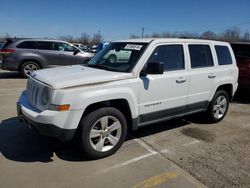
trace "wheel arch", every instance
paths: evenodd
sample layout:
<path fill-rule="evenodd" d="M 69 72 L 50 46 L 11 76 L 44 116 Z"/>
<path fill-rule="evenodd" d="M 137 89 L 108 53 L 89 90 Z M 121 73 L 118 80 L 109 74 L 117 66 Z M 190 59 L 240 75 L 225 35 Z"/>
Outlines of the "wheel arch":
<path fill-rule="evenodd" d="M 98 109 L 106 107 L 112 107 L 117 109 L 125 116 L 127 123 L 129 129 L 133 129 L 132 118 L 132 113 L 130 108 L 129 103 L 126 99 L 121 98 L 119 99 L 115 99 L 103 101 L 98 102 L 88 105 L 85 109 L 83 113 L 82 117 L 84 117 L 90 113 Z"/>
<path fill-rule="evenodd" d="M 43 67 L 40 61 L 33 59 L 23 59 L 20 64 L 19 66 L 19 70 L 21 70 L 23 64 L 27 62 L 34 62 L 38 64 L 40 69 L 44 68 Z"/>
<path fill-rule="evenodd" d="M 229 83 L 227 84 L 225 84 L 221 85 L 217 88 L 215 93 L 220 90 L 223 90 L 227 92 L 228 94 L 229 100 L 232 100 L 233 96 L 233 85 Z"/>

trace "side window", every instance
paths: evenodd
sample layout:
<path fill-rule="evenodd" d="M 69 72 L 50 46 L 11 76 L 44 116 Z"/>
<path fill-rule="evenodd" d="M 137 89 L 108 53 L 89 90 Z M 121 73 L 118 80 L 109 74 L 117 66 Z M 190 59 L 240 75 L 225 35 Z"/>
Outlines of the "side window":
<path fill-rule="evenodd" d="M 218 64 L 221 65 L 225 65 L 232 64 L 232 60 L 230 52 L 227 46 L 215 46 L 215 48 L 218 60 Z"/>
<path fill-rule="evenodd" d="M 17 48 L 28 49 L 36 49 L 36 45 L 34 41 L 27 41 L 23 42 L 17 45 Z"/>
<path fill-rule="evenodd" d="M 165 71 L 178 70 L 185 69 L 184 62 L 184 57 L 183 46 L 181 45 L 161 45 L 163 46 L 158 46 L 154 51 L 150 57 L 148 62 L 163 62 L 164 64 L 164 69 Z"/>
<path fill-rule="evenodd" d="M 58 44 L 57 42 L 58 50 L 61 51 L 73 52 L 78 49 L 66 43 L 59 42 Z"/>
<path fill-rule="evenodd" d="M 57 50 L 56 46 L 54 42 L 42 41 L 37 41 L 37 48 L 41 50 Z"/>
<path fill-rule="evenodd" d="M 189 46 L 189 50 L 191 61 L 191 67 L 193 68 L 206 67 L 213 66 L 213 61 L 211 51 L 209 45 L 198 45 L 194 44 L 196 45 L 187 45 Z"/>

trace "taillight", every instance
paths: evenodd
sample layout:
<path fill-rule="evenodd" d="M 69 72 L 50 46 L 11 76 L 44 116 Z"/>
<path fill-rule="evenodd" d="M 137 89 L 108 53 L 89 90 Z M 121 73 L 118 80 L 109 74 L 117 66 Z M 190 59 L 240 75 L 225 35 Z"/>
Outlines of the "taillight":
<path fill-rule="evenodd" d="M 0 49 L 0 54 L 7 54 L 14 53 L 16 51 L 13 49 Z"/>

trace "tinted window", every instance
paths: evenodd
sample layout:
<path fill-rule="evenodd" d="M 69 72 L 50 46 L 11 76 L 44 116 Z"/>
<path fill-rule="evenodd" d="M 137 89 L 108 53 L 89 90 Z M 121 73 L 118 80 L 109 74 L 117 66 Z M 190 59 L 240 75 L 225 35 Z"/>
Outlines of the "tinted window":
<path fill-rule="evenodd" d="M 175 70 L 184 69 L 184 61 L 183 46 L 181 45 L 162 45 L 164 46 L 159 46 L 155 49 L 153 53 L 149 59 L 149 62 L 163 62 L 164 64 L 164 70 L 168 71 L 171 70 Z"/>
<path fill-rule="evenodd" d="M 225 65 L 232 64 L 232 60 L 230 52 L 228 48 L 229 47 L 223 46 L 215 46 L 217 56 L 219 65 Z"/>
<path fill-rule="evenodd" d="M 61 51 L 73 52 L 78 49 L 74 47 L 73 46 L 66 43 L 60 43 L 62 42 L 58 43 L 57 42 L 58 50 Z"/>
<path fill-rule="evenodd" d="M 18 45 L 17 44 L 17 48 L 30 49 L 36 49 L 36 45 L 34 41 L 26 41 L 24 42 L 23 42 Z"/>
<path fill-rule="evenodd" d="M 41 41 L 37 41 L 37 48 L 43 50 L 58 50 L 57 46 L 56 46 L 55 42 Z"/>
<path fill-rule="evenodd" d="M 194 68 L 204 67 L 213 66 L 213 63 L 211 51 L 209 46 L 207 45 L 189 45 L 189 49 L 191 61 L 191 67 Z"/>

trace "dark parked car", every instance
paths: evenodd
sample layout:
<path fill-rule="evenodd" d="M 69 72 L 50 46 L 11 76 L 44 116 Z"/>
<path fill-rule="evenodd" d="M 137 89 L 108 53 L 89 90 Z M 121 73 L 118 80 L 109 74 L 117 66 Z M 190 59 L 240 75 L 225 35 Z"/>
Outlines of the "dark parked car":
<path fill-rule="evenodd" d="M 234 52 L 236 58 L 238 69 L 239 67 L 239 77 L 238 81 L 241 86 L 245 86 L 250 87 L 250 43 L 240 42 L 236 42 L 238 43 L 231 43 L 232 48 Z"/>
<path fill-rule="evenodd" d="M 3 57 L 2 64 L 2 69 L 7 70 L 19 71 L 24 75 L 22 76 L 28 77 L 32 71 L 39 69 L 57 66 L 70 65 L 77 64 L 81 64 L 85 63 L 91 59 L 95 55 L 92 53 L 84 52 L 77 48 L 71 44 L 64 41 L 55 40 L 39 39 L 22 39 L 12 38 L 14 39 L 9 38 L 0 50 L 0 55 L 1 53 Z"/>

